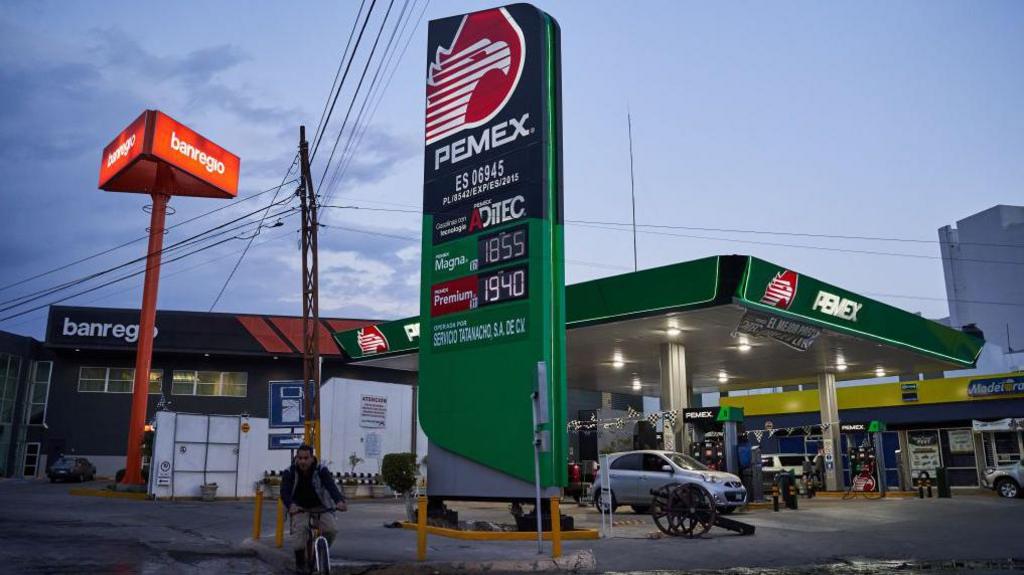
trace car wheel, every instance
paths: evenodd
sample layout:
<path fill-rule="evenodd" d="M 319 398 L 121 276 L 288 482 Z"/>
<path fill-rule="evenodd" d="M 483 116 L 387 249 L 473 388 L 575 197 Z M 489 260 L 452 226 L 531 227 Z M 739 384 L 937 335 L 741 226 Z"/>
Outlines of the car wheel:
<path fill-rule="evenodd" d="M 1001 496 L 1005 498 L 1016 498 L 1020 496 L 1021 492 L 1020 488 L 1012 479 L 1006 478 L 1002 478 L 995 483 L 995 491 Z"/>
<path fill-rule="evenodd" d="M 641 515 L 649 513 L 650 507 L 649 505 L 631 505 L 631 507 L 636 514 L 641 514 Z"/>
<path fill-rule="evenodd" d="M 595 508 L 600 512 L 604 512 L 603 507 L 601 493 L 599 489 L 594 500 Z M 611 493 L 611 509 L 613 512 L 617 509 L 618 505 L 614 492 Z"/>

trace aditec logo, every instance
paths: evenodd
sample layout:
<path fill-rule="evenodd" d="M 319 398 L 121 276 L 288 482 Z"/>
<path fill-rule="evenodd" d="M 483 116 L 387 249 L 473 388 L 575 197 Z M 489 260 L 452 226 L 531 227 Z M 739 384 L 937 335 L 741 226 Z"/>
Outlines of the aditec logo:
<path fill-rule="evenodd" d="M 449 47 L 438 46 L 434 61 L 429 68 L 428 77 L 426 119 L 426 144 L 430 144 L 464 130 L 479 126 L 491 120 L 506 104 L 518 85 L 525 61 L 525 41 L 523 32 L 505 9 L 501 8 L 468 14 L 464 17 Z"/>
<path fill-rule="evenodd" d="M 469 228 L 471 232 L 522 218 L 526 214 L 525 205 L 525 199 L 521 194 L 516 196 L 488 204 L 475 207 L 471 213 Z"/>
<path fill-rule="evenodd" d="M 362 353 L 367 355 L 385 352 L 389 351 L 389 345 L 387 340 L 383 333 L 375 326 L 368 326 L 357 331 L 357 341 Z"/>
<path fill-rule="evenodd" d="M 776 274 L 766 287 L 765 292 L 760 301 L 760 303 L 783 309 L 788 309 L 792 303 L 796 293 L 798 281 L 798 273 L 789 270 L 785 270 Z"/>

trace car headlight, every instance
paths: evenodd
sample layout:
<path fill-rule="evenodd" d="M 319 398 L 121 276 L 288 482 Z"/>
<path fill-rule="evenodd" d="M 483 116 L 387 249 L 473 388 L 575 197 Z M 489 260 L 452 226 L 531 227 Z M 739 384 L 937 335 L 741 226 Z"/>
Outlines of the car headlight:
<path fill-rule="evenodd" d="M 984 470 L 984 474 L 988 475 L 993 473 L 996 471 L 995 468 L 987 468 Z"/>
<path fill-rule="evenodd" d="M 702 479 L 706 482 L 714 484 L 719 482 L 719 480 L 717 477 L 709 475 L 702 475 Z"/>

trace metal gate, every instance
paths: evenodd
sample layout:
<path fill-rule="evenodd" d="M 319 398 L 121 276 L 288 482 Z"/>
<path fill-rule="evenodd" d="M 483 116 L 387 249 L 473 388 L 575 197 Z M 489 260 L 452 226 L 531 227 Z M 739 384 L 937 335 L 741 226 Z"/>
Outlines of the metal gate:
<path fill-rule="evenodd" d="M 200 491 L 199 486 L 213 483 L 217 483 L 219 496 L 226 496 L 229 488 L 232 497 L 238 497 L 238 475 L 241 416 L 186 414 L 175 415 L 174 436 L 174 453 L 171 472 L 171 496 L 197 496 Z"/>

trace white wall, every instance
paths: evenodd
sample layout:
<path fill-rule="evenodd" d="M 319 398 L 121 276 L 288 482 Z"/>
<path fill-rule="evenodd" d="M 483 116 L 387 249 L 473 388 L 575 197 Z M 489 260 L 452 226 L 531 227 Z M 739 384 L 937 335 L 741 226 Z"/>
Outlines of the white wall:
<path fill-rule="evenodd" d="M 349 455 L 355 453 L 363 460 L 355 468 L 356 473 L 378 473 L 384 454 L 412 451 L 412 387 L 406 385 L 336 378 L 332 378 L 322 387 L 321 402 L 321 425 L 322 429 L 321 450 L 324 455 L 321 459 L 328 465 L 332 472 L 348 472 L 352 470 L 349 464 Z M 384 428 L 369 427 L 361 415 L 363 395 L 386 398 L 386 412 L 384 418 Z M 375 435 L 380 445 L 379 456 L 368 455 L 367 451 L 373 441 Z M 425 455 L 425 441 L 423 447 Z"/>
<path fill-rule="evenodd" d="M 176 428 L 181 426 L 177 433 L 179 439 L 199 439 L 191 436 L 198 432 L 201 426 L 196 424 L 199 419 L 207 417 L 163 411 L 157 413 L 155 426 L 157 431 L 154 444 L 153 463 L 150 480 L 150 492 L 159 498 L 180 497 L 200 497 L 200 485 L 203 481 L 203 474 L 178 474 L 173 476 L 174 486 L 157 486 L 158 469 L 161 461 L 182 461 L 183 454 L 175 453 L 174 447 Z M 237 497 L 254 497 L 256 484 L 268 470 L 283 470 L 290 464 L 290 451 L 271 451 L 267 449 L 268 421 L 264 418 L 239 418 L 239 426 L 243 421 L 249 423 L 249 431 L 240 433 L 238 446 L 237 477 Z M 207 473 L 206 480 L 219 483 L 217 497 L 235 497 L 235 476 L 234 472 Z M 225 453 L 218 457 L 217 446 L 212 446 L 209 454 L 212 458 L 208 467 L 217 470 L 230 468 L 233 461 Z M 200 446 L 189 446 L 197 454 Z M 229 450 L 233 447 L 219 446 L 223 450 Z M 224 433 L 231 431 L 223 428 Z"/>
<path fill-rule="evenodd" d="M 404 385 L 333 378 L 321 387 L 321 459 L 334 472 L 349 472 L 348 456 L 354 452 L 363 460 L 354 471 L 358 473 L 378 473 L 384 454 L 412 451 L 412 387 Z M 286 433 L 283 429 L 268 430 L 268 419 L 247 417 L 238 421 L 249 423 L 249 431 L 240 435 L 237 467 L 238 496 L 246 497 L 255 495 L 255 486 L 268 470 L 281 471 L 290 465 L 290 450 L 268 450 L 268 433 Z M 182 454 L 176 454 L 174 448 L 175 428 L 179 426 L 178 439 L 195 435 L 202 426 L 198 419 L 206 417 L 170 412 L 158 412 L 156 422 L 156 434 L 150 492 L 161 498 L 172 496 L 171 486 L 156 486 L 156 479 L 160 461 L 181 461 Z M 387 399 L 383 415 L 383 427 L 374 427 L 361 415 L 363 395 Z M 177 474 L 172 494 L 176 497 L 199 497 L 202 474 Z M 218 481 L 218 497 L 234 497 L 234 474 L 207 474 L 207 481 Z M 420 459 L 426 454 L 426 438 L 417 424 L 418 444 L 416 449 Z M 367 449 L 373 441 L 372 435 L 379 441 L 380 456 L 367 456 Z M 211 454 L 222 447 L 211 446 Z"/>

